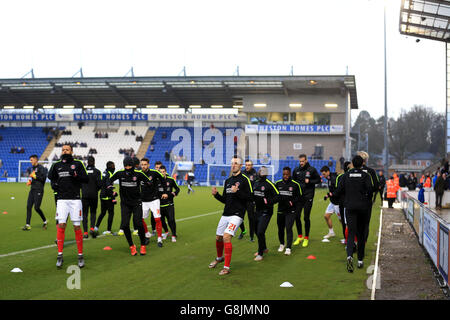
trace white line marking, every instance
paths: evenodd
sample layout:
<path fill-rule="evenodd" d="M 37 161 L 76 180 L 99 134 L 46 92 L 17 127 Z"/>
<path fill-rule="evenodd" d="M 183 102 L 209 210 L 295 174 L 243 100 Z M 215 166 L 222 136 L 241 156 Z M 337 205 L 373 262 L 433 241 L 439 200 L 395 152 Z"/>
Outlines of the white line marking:
<path fill-rule="evenodd" d="M 0 255 L 0 258 L 2 258 L 20 254 L 36 251 L 43 249 L 52 248 L 58 246 L 55 244 L 51 244 L 53 245 L 49 245 L 36 248 L 28 249 L 20 251 L 8 253 L 6 254 Z M 223 212 L 223 210 L 219 210 L 221 211 L 216 211 L 200 215 L 177 219 L 176 222 L 179 222 L 197 218 L 212 215 Z M 76 241 L 73 240 L 69 241 L 65 241 L 65 244 L 76 243 L 74 242 Z M 105 237 L 105 235 L 99 235 L 97 238 Z M 90 238 L 88 239 L 84 239 L 83 241 L 92 239 Z"/>
<path fill-rule="evenodd" d="M 377 281 L 378 268 L 379 256 L 380 245 L 381 239 L 382 221 L 383 209 L 381 209 L 380 217 L 380 221 L 378 238 L 377 249 L 375 265 L 374 272 L 372 287 L 371 298 L 371 300 L 375 300 L 375 293 Z"/>

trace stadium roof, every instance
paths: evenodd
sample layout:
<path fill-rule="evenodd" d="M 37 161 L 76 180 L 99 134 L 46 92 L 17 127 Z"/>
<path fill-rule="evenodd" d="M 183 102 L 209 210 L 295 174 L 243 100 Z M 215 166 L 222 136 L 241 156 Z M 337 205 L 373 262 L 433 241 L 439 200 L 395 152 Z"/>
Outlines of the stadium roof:
<path fill-rule="evenodd" d="M 400 15 L 400 33 L 413 36 L 446 42 L 450 42 L 450 0 L 402 0 Z"/>
<path fill-rule="evenodd" d="M 282 94 L 288 96 L 294 94 L 339 94 L 344 95 L 348 88 L 350 95 L 351 109 L 358 109 L 355 79 L 351 74 L 343 76 L 203 76 L 191 77 L 187 76 L 169 77 L 155 77 L 63 78 L 36 78 L 0 79 L 0 108 L 7 106 L 14 106 L 18 108 L 25 106 L 33 106 L 38 109 L 49 104 L 59 109 L 67 105 L 79 108 L 88 105 L 103 109 L 105 105 L 115 105 L 118 109 L 127 106 L 135 106 L 142 108 L 153 106 L 157 106 L 162 108 L 173 105 L 177 105 L 183 108 L 187 108 L 191 105 L 201 105 L 206 108 L 215 105 L 221 105 L 225 108 L 241 104 L 244 95 L 261 94 Z"/>

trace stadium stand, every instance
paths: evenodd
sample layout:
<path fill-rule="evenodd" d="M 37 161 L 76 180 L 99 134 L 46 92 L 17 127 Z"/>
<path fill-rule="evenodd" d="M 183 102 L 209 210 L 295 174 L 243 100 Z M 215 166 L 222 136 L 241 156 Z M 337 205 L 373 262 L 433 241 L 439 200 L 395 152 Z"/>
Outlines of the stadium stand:
<path fill-rule="evenodd" d="M 93 127 L 86 127 L 81 128 L 75 127 L 66 128 L 71 131 L 71 135 L 62 135 L 58 141 L 58 145 L 65 142 L 74 143 L 72 142 L 86 143 L 87 147 L 73 147 L 74 155 L 84 157 L 88 157 L 90 149 L 94 149 L 97 151 L 93 155 L 96 161 L 96 167 L 102 171 L 106 168 L 106 161 L 112 161 L 116 164 L 116 169 L 121 169 L 123 166 L 122 162 L 125 155 L 124 153 L 119 153 L 119 149 L 133 150 L 136 154 L 141 144 L 141 141 L 136 141 L 136 137 L 146 135 L 148 128 L 144 126 L 134 127 L 121 127 L 114 131 L 102 129 L 96 129 Z M 59 157 L 61 153 L 61 146 L 54 148 L 48 159 L 52 161 L 55 157 Z M 96 132 L 108 133 L 108 138 L 96 138 L 95 136 Z M 128 131 L 128 136 L 124 133 Z M 133 130 L 135 134 L 130 134 Z"/>
<path fill-rule="evenodd" d="M 161 127 L 157 128 L 149 128 L 155 131 L 154 137 L 145 155 L 150 161 L 152 168 L 156 161 L 161 161 L 167 168 L 170 175 L 174 166 L 174 161 L 169 160 L 167 157 L 175 146 L 181 141 L 177 140 L 172 142 L 171 138 L 173 131 L 181 128 L 171 127 Z M 210 183 L 215 185 L 217 180 L 219 185 L 222 185 L 224 180 L 228 177 L 229 171 L 229 167 L 226 166 L 222 167 L 210 167 Z M 298 159 L 298 155 L 288 157 L 279 160 L 279 169 L 275 175 L 274 180 L 279 180 L 282 176 L 282 168 L 286 166 L 293 168 L 299 165 Z M 207 182 L 208 164 L 195 164 L 195 180 L 198 182 Z M 336 170 L 336 162 L 332 157 L 328 160 L 309 160 L 310 165 L 314 167 L 319 171 L 321 167 L 325 165 L 329 166 L 332 172 Z M 226 129 L 237 129 L 235 128 L 215 128 L 221 131 L 224 137 L 223 163 L 229 164 L 226 158 L 225 134 Z M 182 128 L 188 130 L 191 136 L 191 155 L 193 158 L 194 152 L 194 128 L 190 127 L 184 127 Z M 208 148 L 209 140 L 203 145 L 202 150 Z M 254 161 L 255 165 L 265 164 L 259 160 Z M 202 134 L 210 128 L 206 127 L 202 129 Z M 179 182 L 183 181 L 182 177 L 178 177 Z M 181 153 L 179 156 L 186 156 Z"/>
<path fill-rule="evenodd" d="M 33 154 L 40 156 L 48 145 L 47 134 L 43 132 L 43 127 L 6 127 L 0 129 L 0 134 L 3 138 L 0 142 L 0 158 L 4 164 L 0 169 L 0 177 L 3 177 L 6 169 L 9 177 L 18 177 L 19 160 L 29 160 L 29 156 Z M 24 153 L 11 153 L 11 147 L 24 147 Z"/>

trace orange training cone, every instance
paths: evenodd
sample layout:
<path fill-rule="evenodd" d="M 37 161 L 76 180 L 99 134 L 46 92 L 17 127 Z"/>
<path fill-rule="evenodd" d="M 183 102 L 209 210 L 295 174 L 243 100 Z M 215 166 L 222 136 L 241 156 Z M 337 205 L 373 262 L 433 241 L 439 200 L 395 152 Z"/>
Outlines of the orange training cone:
<path fill-rule="evenodd" d="M 112 250 L 112 248 L 108 246 L 107 246 L 102 249 L 104 250 Z"/>
<path fill-rule="evenodd" d="M 316 259 L 316 257 L 312 255 L 311 255 L 307 257 L 307 259 L 311 259 L 312 260 Z"/>

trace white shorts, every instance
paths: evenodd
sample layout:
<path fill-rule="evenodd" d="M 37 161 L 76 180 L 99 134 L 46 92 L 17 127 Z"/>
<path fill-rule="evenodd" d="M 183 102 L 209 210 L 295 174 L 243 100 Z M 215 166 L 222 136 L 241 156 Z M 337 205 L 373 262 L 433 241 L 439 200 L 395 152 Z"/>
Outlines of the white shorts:
<path fill-rule="evenodd" d="M 159 218 L 161 217 L 160 210 L 160 200 L 158 199 L 155 200 L 150 202 L 142 202 L 143 219 L 147 219 L 149 216 L 151 210 L 152 213 L 154 218 Z"/>
<path fill-rule="evenodd" d="M 331 214 L 335 213 L 338 217 L 340 220 L 341 218 L 340 212 L 339 208 L 339 205 L 334 205 L 331 201 L 326 210 L 326 214 Z"/>
<path fill-rule="evenodd" d="M 222 216 L 218 224 L 216 232 L 216 235 L 221 236 L 223 236 L 225 232 L 233 236 L 235 235 L 235 232 L 240 226 L 243 221 L 243 219 L 238 216 L 234 215 L 232 216 Z"/>
<path fill-rule="evenodd" d="M 70 219 L 74 225 L 78 225 L 83 220 L 82 211 L 82 200 L 66 200 L 60 199 L 62 200 L 57 200 L 56 214 L 55 219 L 58 220 L 58 223 L 66 223 L 69 215 L 70 215 Z"/>

